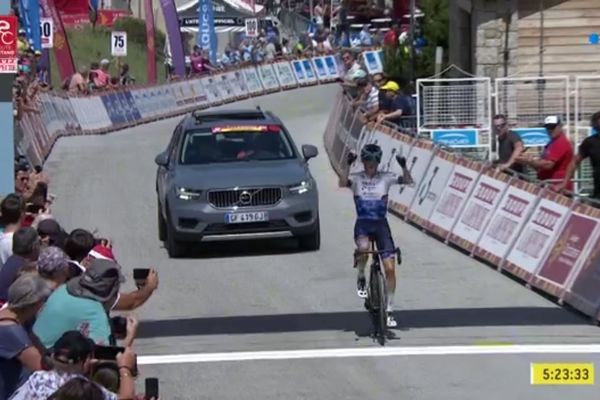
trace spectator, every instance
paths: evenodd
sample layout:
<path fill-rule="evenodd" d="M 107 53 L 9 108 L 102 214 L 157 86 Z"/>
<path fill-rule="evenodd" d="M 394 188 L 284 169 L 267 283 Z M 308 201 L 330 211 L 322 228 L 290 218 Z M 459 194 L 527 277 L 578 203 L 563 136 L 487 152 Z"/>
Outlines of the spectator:
<path fill-rule="evenodd" d="M 583 141 L 579 146 L 578 153 L 570 163 L 562 183 L 559 185 L 558 189 L 563 190 L 568 187 L 569 183 L 573 176 L 576 170 L 580 165 L 582 161 L 588 158 L 590 159 L 593 175 L 594 188 L 590 198 L 600 200 L 600 111 L 592 115 L 590 123 L 592 130 L 592 134 L 585 139 Z"/>
<path fill-rule="evenodd" d="M 44 308 L 38 317 L 33 330 L 45 347 L 50 347 L 65 331 L 77 330 L 98 344 L 107 345 L 111 344 L 111 330 L 107 313 L 115 304 L 118 298 L 120 285 L 124 280 L 119 267 L 116 263 L 106 260 L 97 259 L 92 261 L 90 267 L 79 277 L 73 279 L 56 289 L 49 298 Z"/>
<path fill-rule="evenodd" d="M 22 55 L 26 53 L 26 52 L 29 48 L 29 42 L 28 42 L 25 29 L 21 28 L 18 31 L 18 40 L 17 45 L 18 53 Z"/>
<path fill-rule="evenodd" d="M 96 244 L 94 236 L 89 232 L 83 229 L 74 229 L 68 236 L 65 242 L 64 250 L 70 259 L 70 277 L 74 277 L 79 275 L 85 271 L 86 267 L 82 263 Z"/>
<path fill-rule="evenodd" d="M 550 180 L 562 182 L 567 175 L 567 170 L 573 158 L 573 147 L 563 131 L 561 121 L 558 116 L 549 116 L 544 120 L 544 125 L 550 137 L 550 142 L 546 145 L 541 158 L 532 158 L 525 155 L 518 158 L 517 161 L 527 166 L 529 166 L 537 170 L 538 179 L 542 181 Z M 563 187 L 571 192 L 573 189 L 573 185 L 571 180 Z M 558 188 L 563 186 L 559 182 L 555 182 L 553 187 Z"/>
<path fill-rule="evenodd" d="M 25 228 L 20 228 L 14 233 L 13 240 L 12 255 L 6 261 L 0 271 L 0 302 L 7 302 L 8 296 L 9 288 L 17 278 L 20 268 L 29 262 L 36 261 L 40 253 L 40 238 L 35 229 L 29 227 Z"/>
<path fill-rule="evenodd" d="M 30 373 L 42 369 L 42 355 L 32 342 L 24 326 L 33 321 L 44 303 L 50 291 L 45 282 L 40 278 L 34 275 L 24 275 L 15 281 L 11 286 L 8 292 L 8 305 L 0 310 L 0 399 L 8 399 L 18 387 L 26 381 Z"/>
<path fill-rule="evenodd" d="M 378 122 L 387 121 L 402 127 L 402 118 L 412 115 L 412 106 L 409 100 L 402 93 L 398 84 L 393 81 L 389 81 L 379 89 L 385 91 L 387 97 L 390 102 L 389 106 L 390 106 L 389 110 L 383 112 L 378 115 L 377 120 Z"/>
<path fill-rule="evenodd" d="M 89 69 L 85 66 L 81 65 L 79 71 L 73 74 L 69 83 L 68 88 L 69 93 L 75 95 L 80 94 L 84 94 L 88 93 L 88 83 Z"/>
<path fill-rule="evenodd" d="M 365 47 L 369 47 L 373 45 L 371 34 L 369 30 L 369 26 L 368 24 L 364 24 L 359 34 L 360 45 Z"/>
<path fill-rule="evenodd" d="M 322 29 L 324 26 L 324 11 L 323 4 L 321 0 L 319 0 L 314 7 L 314 14 L 313 12 L 314 20 L 315 24 L 317 25 L 317 29 Z"/>
<path fill-rule="evenodd" d="M 2 228 L 2 233 L 0 233 L 0 272 L 7 259 L 13 254 L 13 234 L 19 229 L 24 213 L 24 204 L 20 196 L 16 194 L 10 194 L 4 198 L 0 204 L 0 212 Z"/>
<path fill-rule="evenodd" d="M 371 84 L 367 78 L 357 79 L 357 86 L 359 94 L 357 101 L 360 104 L 364 105 L 366 112 L 366 118 L 368 119 L 377 114 L 379 110 L 379 90 Z"/>
<path fill-rule="evenodd" d="M 347 82 L 352 82 L 354 78 L 354 74 L 359 70 L 361 70 L 359 63 L 355 60 L 354 55 L 349 51 L 345 51 L 342 55 L 342 59 L 345 71 L 345 75 L 344 80 Z"/>
<path fill-rule="evenodd" d="M 391 103 L 387 96 L 385 91 L 381 90 L 381 87 L 385 85 L 388 81 L 383 73 L 377 73 L 373 75 L 373 85 L 378 89 L 379 105 L 379 110 L 382 111 L 389 112 L 391 107 Z"/>
<path fill-rule="evenodd" d="M 55 219 L 46 219 L 39 222 L 36 228 L 39 235 L 42 243 L 42 247 L 55 246 L 63 249 L 68 235 L 66 233 L 58 223 Z"/>
<path fill-rule="evenodd" d="M 275 59 L 277 51 L 275 44 L 276 39 L 274 38 L 269 38 L 268 41 L 267 45 L 265 47 L 265 60 L 268 61 L 272 61 Z"/>
<path fill-rule="evenodd" d="M 95 70 L 96 74 L 96 77 L 94 81 L 96 88 L 100 89 L 104 89 L 108 87 L 110 82 L 110 75 L 109 71 L 110 65 L 110 61 L 106 59 L 102 59 L 99 66 L 100 68 Z"/>
<path fill-rule="evenodd" d="M 290 54 L 289 44 L 289 40 L 287 38 L 283 38 L 282 41 L 281 55 L 286 56 Z"/>
<path fill-rule="evenodd" d="M 515 161 L 520 157 L 524 150 L 524 146 L 520 136 L 509 129 L 505 115 L 498 114 L 493 118 L 493 128 L 496 130 L 498 142 L 498 168 L 502 170 L 512 169 L 512 170 L 521 174 L 525 172 L 524 166 Z"/>
<path fill-rule="evenodd" d="M 23 385 L 19 388 L 14 400 L 44 400 L 50 398 L 56 391 L 59 395 L 67 390 L 62 388 L 71 380 L 79 378 L 91 383 L 88 378 L 92 372 L 92 360 L 94 345 L 92 341 L 77 331 L 66 331 L 60 335 L 56 342 L 52 344 L 52 356 L 53 369 L 49 371 L 38 371 L 32 374 Z M 102 392 L 104 400 L 131 399 L 135 398 L 135 384 L 132 371 L 135 366 L 135 355 L 129 346 L 124 353 L 118 353 L 116 362 L 120 373 L 120 383 L 118 395 L 98 386 Z"/>
<path fill-rule="evenodd" d="M 100 68 L 99 63 L 95 62 L 93 62 L 90 66 L 90 70 L 88 76 L 88 91 L 92 91 L 97 89 L 99 88 L 97 85 Z"/>
<path fill-rule="evenodd" d="M 384 35 L 383 42 L 385 46 L 396 47 L 399 45 L 399 40 L 401 33 L 400 27 L 398 23 L 399 22 L 394 22 L 392 25 L 391 29 Z"/>
<path fill-rule="evenodd" d="M 334 18 L 335 16 L 337 20 L 336 33 L 336 43 L 342 47 L 346 47 L 350 45 L 350 25 L 348 21 L 348 9 L 347 0 L 341 0 L 340 4 L 333 12 Z"/>
<path fill-rule="evenodd" d="M 122 86 L 126 86 L 130 85 L 135 84 L 135 78 L 133 78 L 130 74 L 130 69 L 129 65 L 126 63 L 120 67 L 119 78 L 119 84 Z"/>
<path fill-rule="evenodd" d="M 69 260 L 66 254 L 58 247 L 51 246 L 41 250 L 37 263 L 37 271 L 40 277 L 46 280 L 49 287 L 54 290 L 66 282 L 69 275 Z"/>
<path fill-rule="evenodd" d="M 207 70 L 205 69 L 204 60 L 200 46 L 195 45 L 192 54 L 190 55 L 191 69 L 192 74 L 204 74 Z"/>
<path fill-rule="evenodd" d="M 71 379 L 60 387 L 55 393 L 46 399 L 51 400 L 79 400 L 83 399 L 88 400 L 104 400 L 105 398 L 103 391 L 98 385 L 84 378 L 78 377 Z M 112 397 L 108 396 L 109 400 Z"/>

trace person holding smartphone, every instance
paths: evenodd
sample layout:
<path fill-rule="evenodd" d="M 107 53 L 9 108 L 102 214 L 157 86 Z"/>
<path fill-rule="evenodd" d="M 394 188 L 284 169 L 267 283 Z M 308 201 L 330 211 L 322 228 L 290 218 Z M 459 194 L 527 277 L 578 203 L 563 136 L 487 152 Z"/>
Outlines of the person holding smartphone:
<path fill-rule="evenodd" d="M 24 384 L 16 391 L 11 400 L 46 400 L 73 378 L 83 378 L 88 380 L 94 365 L 97 361 L 94 357 L 95 343 L 77 331 L 68 331 L 61 336 L 52 347 L 51 357 L 53 368 L 47 371 L 38 371 L 32 374 Z M 118 394 L 109 391 L 101 386 L 104 400 L 135 399 L 135 389 L 134 372 L 136 361 L 136 356 L 131 347 L 125 347 L 123 351 L 116 354 L 114 361 L 119 371 L 119 387 Z"/>

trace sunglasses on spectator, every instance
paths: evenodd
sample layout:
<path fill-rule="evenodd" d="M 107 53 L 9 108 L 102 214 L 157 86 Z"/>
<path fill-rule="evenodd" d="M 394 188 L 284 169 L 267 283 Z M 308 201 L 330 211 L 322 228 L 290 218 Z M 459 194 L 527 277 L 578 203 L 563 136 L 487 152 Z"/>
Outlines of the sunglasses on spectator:
<path fill-rule="evenodd" d="M 505 123 L 494 124 L 494 128 L 496 129 L 500 129 L 505 127 L 508 124 L 504 122 Z"/>

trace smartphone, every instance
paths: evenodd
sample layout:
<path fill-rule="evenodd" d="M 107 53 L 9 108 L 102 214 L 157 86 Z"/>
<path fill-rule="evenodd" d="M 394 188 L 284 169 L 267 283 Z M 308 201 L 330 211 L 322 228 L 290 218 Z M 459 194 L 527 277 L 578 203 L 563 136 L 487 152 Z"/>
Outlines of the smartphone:
<path fill-rule="evenodd" d="M 145 381 L 145 399 L 148 400 L 152 399 L 157 400 L 159 397 L 159 383 L 158 378 L 146 378 Z"/>
<path fill-rule="evenodd" d="M 150 271 L 150 269 L 146 268 L 135 268 L 133 271 L 133 276 L 135 283 L 138 288 L 138 289 L 143 286 L 144 286 Z"/>
<path fill-rule="evenodd" d="M 123 337 L 126 335 L 127 329 L 127 320 L 126 318 L 121 316 L 117 316 L 110 319 L 111 327 L 112 327 L 113 333 L 116 336 Z"/>
<path fill-rule="evenodd" d="M 94 358 L 100 360 L 112 360 L 110 361 L 116 360 L 117 353 L 122 353 L 125 351 L 125 347 L 111 346 L 104 346 L 96 345 L 94 351 Z"/>
<path fill-rule="evenodd" d="M 45 207 L 38 205 L 36 205 L 32 203 L 28 203 L 26 206 L 26 212 L 32 214 L 38 214 L 40 210 L 41 210 Z"/>

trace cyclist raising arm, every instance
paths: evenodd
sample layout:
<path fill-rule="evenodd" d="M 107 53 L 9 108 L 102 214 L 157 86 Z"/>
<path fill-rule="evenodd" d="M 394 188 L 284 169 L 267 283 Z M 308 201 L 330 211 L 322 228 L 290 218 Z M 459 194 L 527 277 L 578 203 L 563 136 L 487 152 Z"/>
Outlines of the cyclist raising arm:
<path fill-rule="evenodd" d="M 357 215 L 354 231 L 354 236 L 358 251 L 369 251 L 370 237 L 375 239 L 378 250 L 382 251 L 381 255 L 383 260 L 387 282 L 388 301 L 387 310 L 388 314 L 387 321 L 388 327 L 396 327 L 397 324 L 392 314 L 393 299 L 396 285 L 394 251 L 395 247 L 387 219 L 387 211 L 388 193 L 391 186 L 397 184 L 410 184 L 414 181 L 406 167 L 406 161 L 403 157 L 395 156 L 403 171 L 402 177 L 391 172 L 377 171 L 383 155 L 381 148 L 375 144 L 366 144 L 361 151 L 360 158 L 364 166 L 364 171 L 349 175 L 349 169 L 342 174 L 339 183 L 341 187 L 350 187 L 353 192 Z M 365 271 L 368 255 L 364 254 L 357 259 L 358 274 L 357 283 L 358 297 L 367 298 Z M 357 156 L 353 153 L 349 153 L 347 159 L 348 167 L 356 160 Z"/>

